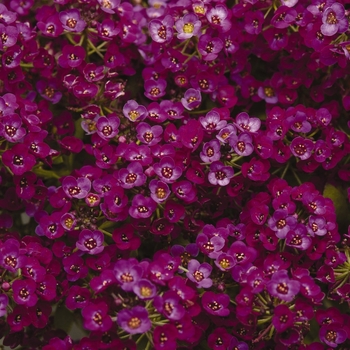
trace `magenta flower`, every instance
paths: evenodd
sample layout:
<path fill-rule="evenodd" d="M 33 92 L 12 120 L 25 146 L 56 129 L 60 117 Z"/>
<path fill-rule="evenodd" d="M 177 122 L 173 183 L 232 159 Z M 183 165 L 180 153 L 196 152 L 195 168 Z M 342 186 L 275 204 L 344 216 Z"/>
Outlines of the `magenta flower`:
<path fill-rule="evenodd" d="M 0 294 L 0 317 L 2 317 L 6 315 L 7 313 L 7 306 L 9 301 L 7 295 L 5 294 Z"/>
<path fill-rule="evenodd" d="M 185 15 L 181 18 L 175 22 L 175 27 L 178 33 L 176 38 L 183 40 L 191 38 L 193 36 L 198 36 L 200 33 L 201 28 L 202 24 L 201 22 L 195 14 L 190 13 Z"/>
<path fill-rule="evenodd" d="M 140 194 L 138 194 L 133 198 L 129 212 L 130 216 L 136 219 L 143 218 L 149 218 L 153 213 L 156 209 L 157 205 L 155 201 L 152 198 L 146 197 Z"/>
<path fill-rule="evenodd" d="M 154 299 L 154 307 L 168 319 L 173 321 L 177 321 L 183 318 L 185 314 L 185 309 L 181 302 L 181 300 L 179 296 L 176 292 L 172 291 L 167 291 L 161 296 L 157 295 Z"/>
<path fill-rule="evenodd" d="M 142 165 L 141 164 L 137 162 L 133 162 L 126 167 L 128 168 L 123 168 L 119 170 L 117 174 L 115 172 L 114 177 L 116 177 L 120 183 L 121 188 L 129 189 L 134 187 L 141 186 L 146 182 L 146 176 L 143 171 Z"/>
<path fill-rule="evenodd" d="M 192 110 L 196 108 L 201 104 L 202 98 L 200 90 L 196 90 L 196 89 L 191 88 L 187 90 L 186 91 L 183 98 L 181 100 L 182 105 L 188 110 Z"/>
<path fill-rule="evenodd" d="M 272 319 L 272 323 L 278 332 L 283 332 L 287 330 L 289 328 L 293 326 L 294 322 L 294 315 L 287 305 L 283 304 L 279 304 L 281 305 L 276 306 L 274 310 L 274 314 Z"/>
<path fill-rule="evenodd" d="M 212 28 L 224 33 L 230 30 L 231 26 L 230 15 L 231 13 L 224 4 L 220 4 L 216 6 L 207 11 L 205 15 L 209 23 Z"/>
<path fill-rule="evenodd" d="M 15 113 L 8 114 L 2 118 L 1 117 L 0 132 L 1 136 L 5 138 L 8 141 L 12 143 L 16 143 L 20 141 L 26 134 L 26 130 L 22 127 L 22 121 L 20 117 Z"/>
<path fill-rule="evenodd" d="M 336 348 L 340 344 L 341 344 L 346 341 L 346 340 L 348 336 L 346 331 L 344 330 L 340 324 L 335 323 L 335 324 L 324 325 L 320 328 L 319 335 L 321 341 L 322 341 L 332 348 Z"/>
<path fill-rule="evenodd" d="M 227 186 L 229 183 L 234 174 L 234 172 L 233 168 L 228 166 L 224 166 L 220 161 L 216 161 L 210 164 L 210 171 L 208 175 L 208 179 L 209 181 L 212 185 Z"/>
<path fill-rule="evenodd" d="M 141 266 L 140 267 L 135 259 L 131 259 L 127 260 L 123 259 L 119 260 L 115 265 L 113 270 L 117 281 L 121 286 L 122 289 L 126 291 L 132 291 L 135 285 L 141 278 L 143 274 L 143 270 Z"/>
<path fill-rule="evenodd" d="M 112 326 L 112 320 L 108 313 L 108 305 L 104 302 L 100 302 L 96 303 L 90 302 L 82 309 L 81 313 L 83 317 L 83 322 L 85 328 L 91 331 L 99 331 L 104 332 L 109 330 Z"/>
<path fill-rule="evenodd" d="M 113 138 L 117 135 L 119 130 L 118 130 L 120 123 L 120 119 L 115 115 L 110 115 L 106 117 L 98 117 L 96 121 L 96 131 L 97 133 L 102 139 L 109 140 Z"/>
<path fill-rule="evenodd" d="M 148 312 L 144 307 L 140 306 L 136 306 L 130 309 L 124 309 L 119 312 L 117 318 L 117 323 L 122 329 L 130 334 L 137 334 L 144 333 L 150 330 L 151 326 L 151 322 L 148 316 Z"/>
<path fill-rule="evenodd" d="M 8 150 L 3 153 L 2 158 L 4 165 L 8 166 L 15 175 L 22 175 L 26 172 L 31 170 L 36 163 L 35 157 L 28 153 L 28 148 L 23 144 L 16 144 L 13 148 Z"/>
<path fill-rule="evenodd" d="M 159 163 L 155 163 L 153 166 L 155 172 L 159 177 L 160 179 L 166 183 L 172 183 L 176 181 L 182 174 L 182 171 L 180 167 L 175 165 L 175 162 L 172 157 L 164 156 Z"/>
<path fill-rule="evenodd" d="M 217 316 L 224 317 L 229 315 L 230 311 L 228 308 L 230 300 L 229 296 L 226 294 L 222 293 L 216 294 L 210 291 L 206 291 L 203 295 L 201 300 L 204 310 L 208 312 L 209 314 Z"/>
<path fill-rule="evenodd" d="M 168 15 L 161 20 L 157 19 L 153 19 L 148 25 L 151 38 L 156 42 L 162 44 L 167 43 L 171 41 L 173 37 L 173 30 L 174 20 L 172 16 Z"/>
<path fill-rule="evenodd" d="M 289 279 L 287 270 L 279 270 L 273 274 L 271 279 L 266 285 L 267 290 L 270 294 L 272 296 L 288 302 L 293 300 L 300 291 L 300 282 L 293 280 Z"/>
<path fill-rule="evenodd" d="M 203 60 L 208 61 L 212 61 L 216 59 L 223 48 L 224 44 L 220 38 L 216 37 L 212 37 L 212 36 L 208 34 L 204 34 L 199 38 L 198 49 L 199 52 L 202 56 Z"/>
<path fill-rule="evenodd" d="M 140 121 L 146 118 L 147 114 L 147 110 L 144 106 L 140 105 L 135 101 L 134 100 L 130 100 L 124 105 L 123 110 L 123 112 L 124 116 L 130 120 L 132 122 Z"/>
<path fill-rule="evenodd" d="M 34 280 L 30 279 L 25 279 L 27 280 L 17 280 L 13 282 L 12 287 L 13 293 L 13 297 L 15 302 L 20 305 L 24 305 L 28 307 L 34 306 L 37 302 L 38 298 L 35 292 L 37 287 L 37 286 Z"/>
<path fill-rule="evenodd" d="M 81 199 L 86 197 L 89 192 L 91 188 L 91 182 L 88 178 L 82 177 L 74 178 L 76 177 L 70 176 L 66 176 L 68 177 L 65 177 L 62 183 L 62 187 L 64 191 L 68 198 L 74 198 Z"/>
<path fill-rule="evenodd" d="M 94 255 L 98 254 L 103 251 L 104 247 L 103 244 L 104 238 L 103 233 L 97 230 L 93 231 L 86 229 L 85 229 L 80 232 L 78 241 L 76 243 L 76 247 L 81 251 L 86 252 L 89 254 Z"/>
<path fill-rule="evenodd" d="M 66 305 L 68 309 L 73 310 L 80 308 L 83 308 L 88 305 L 89 301 L 91 297 L 91 294 L 89 290 L 85 288 L 73 285 L 70 289 L 65 301 L 65 305 Z"/>
<path fill-rule="evenodd" d="M 58 59 L 58 63 L 64 68 L 75 68 L 81 65 L 85 57 L 85 52 L 84 48 L 80 46 L 66 45 L 65 45 L 62 50 L 62 54 Z"/>
<path fill-rule="evenodd" d="M 59 18 L 61 22 L 64 29 L 71 32 L 82 32 L 86 26 L 86 22 L 82 19 L 81 19 L 79 10 L 75 9 L 71 9 L 69 10 L 60 12 L 59 14 Z"/>
<path fill-rule="evenodd" d="M 211 278 L 209 278 L 210 275 L 212 271 L 212 267 L 209 263 L 204 263 L 200 264 L 200 262 L 194 259 L 191 259 L 188 264 L 188 268 L 187 266 L 188 271 L 186 274 L 189 280 L 190 280 L 196 284 L 197 288 L 209 288 L 212 286 L 213 282 Z"/>
<path fill-rule="evenodd" d="M 349 24 L 347 19 L 345 15 L 345 10 L 343 5 L 335 1 L 331 6 L 326 8 L 322 15 L 322 21 L 321 30 L 322 34 L 327 36 L 331 36 L 337 33 L 342 33 L 348 30 Z"/>

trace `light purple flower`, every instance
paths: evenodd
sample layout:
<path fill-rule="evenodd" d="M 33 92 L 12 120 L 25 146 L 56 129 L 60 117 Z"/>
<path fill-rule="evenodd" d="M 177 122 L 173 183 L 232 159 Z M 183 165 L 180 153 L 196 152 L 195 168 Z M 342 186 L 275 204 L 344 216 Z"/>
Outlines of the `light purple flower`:
<path fill-rule="evenodd" d="M 76 243 L 76 247 L 81 251 L 86 252 L 89 254 L 93 255 L 98 254 L 103 251 L 104 247 L 103 244 L 104 238 L 103 233 L 97 230 L 93 231 L 92 231 L 88 229 L 85 229 L 80 232 L 78 241 Z"/>
<path fill-rule="evenodd" d="M 234 175 L 234 171 L 232 167 L 223 165 L 220 161 L 215 161 L 217 162 L 213 162 L 210 166 L 210 171 L 208 175 L 208 179 L 211 184 L 214 185 L 225 186 L 229 184 L 230 180 L 233 176 Z"/>
<path fill-rule="evenodd" d="M 7 295 L 5 294 L 0 294 L 0 317 L 5 316 L 7 312 L 7 307 L 9 300 Z"/>
<path fill-rule="evenodd" d="M 280 270 L 275 272 L 269 282 L 267 282 L 266 287 L 271 296 L 276 297 L 284 301 L 289 302 L 293 300 L 300 291 L 300 282 L 293 280 L 289 279 L 287 270 Z"/>
<path fill-rule="evenodd" d="M 191 14 L 187 14 L 175 22 L 175 27 L 178 33 L 177 35 L 178 39 L 184 40 L 187 39 L 191 38 L 193 36 L 198 36 L 200 33 L 202 23 L 201 22 L 195 14 L 189 13 Z"/>
<path fill-rule="evenodd" d="M 190 280 L 196 284 L 197 288 L 209 288 L 212 286 L 213 282 L 211 278 L 209 278 L 210 275 L 212 271 L 212 267 L 211 265 L 207 263 L 203 263 L 201 264 L 198 260 L 192 259 L 188 262 L 188 268 L 187 266 L 188 271 L 186 274 L 189 280 Z"/>
<path fill-rule="evenodd" d="M 125 308 L 120 311 L 117 316 L 117 324 L 126 332 L 130 334 L 136 334 L 145 333 L 151 329 L 151 322 L 148 316 L 148 312 L 144 307 L 140 306 L 136 306 L 128 310 Z"/>

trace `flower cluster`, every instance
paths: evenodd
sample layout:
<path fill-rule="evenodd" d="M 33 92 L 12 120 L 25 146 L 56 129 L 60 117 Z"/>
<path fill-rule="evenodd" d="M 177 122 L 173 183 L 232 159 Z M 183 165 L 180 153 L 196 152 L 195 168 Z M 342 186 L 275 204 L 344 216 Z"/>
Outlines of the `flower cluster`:
<path fill-rule="evenodd" d="M 219 0 L 78 0 L 4 0 L 0 5 L 0 313 L 0 337 L 5 346 L 47 350 L 112 349 L 211 349 L 215 350 L 280 349 L 350 349 L 350 223 L 348 218 L 350 191 L 350 151 L 348 114 L 350 107 L 349 69 L 350 65 L 350 3 L 340 0 L 223 1 Z"/>

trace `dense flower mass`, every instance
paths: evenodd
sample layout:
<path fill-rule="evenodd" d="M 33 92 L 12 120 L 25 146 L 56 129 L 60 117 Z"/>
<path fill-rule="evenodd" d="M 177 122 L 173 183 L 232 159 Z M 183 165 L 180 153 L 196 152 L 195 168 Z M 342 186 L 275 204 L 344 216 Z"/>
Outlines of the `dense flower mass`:
<path fill-rule="evenodd" d="M 0 5 L 0 288 L 1 341 L 5 347 L 48 350 L 109 349 L 208 349 L 221 350 L 274 349 L 317 350 L 350 348 L 350 223 L 349 219 L 350 177 L 350 124 L 348 116 L 350 108 L 350 2 L 343 0 L 222 1 L 218 0 L 50 0 L 3 0 Z"/>

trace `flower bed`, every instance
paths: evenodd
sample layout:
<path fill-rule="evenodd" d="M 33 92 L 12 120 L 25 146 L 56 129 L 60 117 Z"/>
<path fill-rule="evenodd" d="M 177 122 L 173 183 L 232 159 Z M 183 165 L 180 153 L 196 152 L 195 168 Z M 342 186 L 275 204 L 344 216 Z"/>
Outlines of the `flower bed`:
<path fill-rule="evenodd" d="M 93 0 L 4 0 L 0 5 L 0 228 L 0 337 L 6 347 L 29 349 L 147 349 L 230 349 L 350 349 L 350 262 L 348 186 L 350 177 L 348 112 L 350 108 L 349 62 L 350 52 L 349 30 L 350 2 L 338 0 L 225 1 L 153 0 L 147 1 Z"/>

